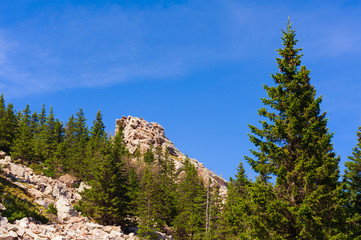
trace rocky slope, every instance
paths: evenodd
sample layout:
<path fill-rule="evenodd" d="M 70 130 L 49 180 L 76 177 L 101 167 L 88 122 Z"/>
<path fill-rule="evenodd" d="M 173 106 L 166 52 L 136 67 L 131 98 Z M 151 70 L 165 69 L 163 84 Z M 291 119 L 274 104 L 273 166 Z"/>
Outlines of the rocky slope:
<path fill-rule="evenodd" d="M 160 124 L 153 122 L 150 123 L 145 120 L 144 119 L 130 116 L 127 117 L 123 116 L 122 118 L 116 120 L 116 127 L 115 132 L 117 132 L 119 128 L 123 129 L 124 139 L 127 146 L 130 152 L 133 153 L 139 148 L 142 153 L 146 152 L 152 144 L 154 149 L 160 147 L 164 153 L 167 150 L 173 160 L 175 164 L 176 169 L 182 168 L 186 156 L 176 148 L 174 144 L 165 136 L 164 129 Z M 216 185 L 220 186 L 220 194 L 225 197 L 227 190 L 227 181 L 213 173 L 202 164 L 195 159 L 190 158 L 191 163 L 195 166 L 197 170 L 200 177 L 207 183 L 209 178 L 211 180 L 210 184 L 212 187 Z"/>
<path fill-rule="evenodd" d="M 55 207 L 57 211 L 57 218 L 55 223 L 45 224 L 38 222 L 31 218 L 24 218 L 20 220 L 16 220 L 13 224 L 9 223 L 7 218 L 0 215 L 0 240 L 22 239 L 53 240 L 88 239 L 103 239 L 113 240 L 138 239 L 133 233 L 127 235 L 122 232 L 119 226 L 103 226 L 92 222 L 87 218 L 80 215 L 71 204 L 81 199 L 80 193 L 87 186 L 82 183 L 79 184 L 76 179 L 67 174 L 58 179 L 54 179 L 41 175 L 34 174 L 33 170 L 21 164 L 14 163 L 11 158 L 0 152 L 0 165 L 2 169 L 2 175 L 32 197 L 35 204 L 42 206 L 47 209 L 51 206 Z M 159 232 L 159 239 L 174 239 L 170 236 L 165 236 Z M 0 210 L 5 210 L 3 206 L 0 203 Z M 76 184 L 80 187 L 75 188 Z"/>

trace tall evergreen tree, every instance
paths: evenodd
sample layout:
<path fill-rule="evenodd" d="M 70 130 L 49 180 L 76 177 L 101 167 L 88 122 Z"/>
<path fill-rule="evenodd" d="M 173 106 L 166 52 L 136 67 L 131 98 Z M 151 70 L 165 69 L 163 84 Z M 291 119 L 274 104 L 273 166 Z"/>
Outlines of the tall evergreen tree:
<path fill-rule="evenodd" d="M 177 239 L 202 239 L 205 237 L 206 217 L 206 190 L 204 186 L 203 182 L 198 176 L 197 171 L 192 163 L 186 158 L 184 165 L 186 176 L 179 182 L 177 190 L 178 194 L 177 201 L 177 210 L 178 212 L 174 222 L 174 226 L 176 230 Z"/>
<path fill-rule="evenodd" d="M 86 124 L 86 119 L 83 111 L 81 108 L 76 114 L 76 119 L 72 114 L 67 123 L 65 130 L 64 143 L 60 144 L 57 150 L 57 155 L 61 162 L 65 172 L 72 172 L 79 177 L 85 177 L 88 170 L 86 167 L 87 150 L 87 146 L 89 139 L 89 131 Z"/>
<path fill-rule="evenodd" d="M 14 112 L 14 107 L 12 103 L 9 103 L 7 107 L 5 107 L 5 101 L 2 93 L 0 96 L 0 150 L 4 151 L 9 153 L 11 146 L 13 143 L 16 134 L 17 120 L 16 116 Z"/>
<path fill-rule="evenodd" d="M 153 230 L 156 226 L 157 221 L 156 216 L 156 211 L 158 203 L 157 200 L 157 186 L 154 175 L 151 171 L 150 166 L 146 166 L 143 177 L 140 183 L 140 191 L 137 197 L 137 209 L 136 214 L 139 219 L 139 233 L 143 239 L 157 239 L 154 230 Z"/>
<path fill-rule="evenodd" d="M 83 211 L 100 223 L 111 225 L 117 224 L 118 225 L 123 225 L 127 214 L 128 205 L 130 201 L 126 192 L 128 188 L 128 175 L 125 169 L 125 159 L 129 157 L 129 154 L 124 145 L 122 136 L 120 131 L 115 137 L 113 142 L 109 138 L 106 145 L 103 144 L 101 154 L 97 156 L 102 158 L 96 166 L 94 177 L 89 183 L 92 188 L 85 190 L 83 197 L 83 204 L 82 202 Z"/>
<path fill-rule="evenodd" d="M 31 126 L 32 124 L 31 113 L 29 105 L 26 106 L 26 107 L 19 116 L 19 125 L 17 131 L 15 140 L 13 145 L 11 149 L 11 153 L 12 157 L 16 159 L 18 158 L 28 163 L 32 160 L 34 155 L 33 149 L 33 132 Z"/>
<path fill-rule="evenodd" d="M 34 123 L 35 125 L 33 126 L 34 130 L 33 129 L 34 136 L 34 140 L 33 138 L 34 144 L 34 151 L 36 159 L 41 162 L 44 162 L 45 159 L 47 154 L 46 139 L 47 135 L 46 122 L 46 113 L 45 106 L 43 103 L 42 109 L 40 114 L 36 116 L 33 114 Z"/>
<path fill-rule="evenodd" d="M 76 150 L 77 152 L 76 143 L 77 145 L 76 132 L 75 119 L 73 113 L 69 118 L 68 122 L 66 124 L 64 131 L 64 135 L 63 140 L 57 147 L 53 161 L 52 166 L 53 172 L 54 170 L 56 175 L 58 171 L 70 172 L 72 169 L 74 167 L 78 169 L 79 167 L 76 162 Z M 54 160 L 56 160 L 60 164 L 56 164 Z"/>
<path fill-rule="evenodd" d="M 89 140 L 87 143 L 87 157 L 84 161 L 83 164 L 85 169 L 88 169 L 88 174 L 86 174 L 86 178 L 89 179 L 93 178 L 92 174 L 90 173 L 94 172 L 92 169 L 98 167 L 96 166 L 103 163 L 98 162 L 103 158 L 101 157 L 102 153 L 102 149 L 104 148 L 108 141 L 106 132 L 105 131 L 105 126 L 102 119 L 102 115 L 100 111 L 98 111 L 96 115 L 96 119 L 93 122 L 93 126 L 91 127 Z"/>
<path fill-rule="evenodd" d="M 276 184 L 273 191 L 277 197 L 274 201 L 277 206 L 287 206 L 283 213 L 282 226 L 277 230 L 282 237 L 289 239 L 327 239 L 339 233 L 339 228 L 342 224 L 341 214 L 338 201 L 339 201 L 340 190 L 338 181 L 339 173 L 338 164 L 340 159 L 335 156 L 331 141 L 333 134 L 329 133 L 327 125 L 326 113 L 321 113 L 320 109 L 321 97 L 316 98 L 316 91 L 310 82 L 309 71 L 305 66 L 301 66 L 301 49 L 295 47 L 297 41 L 295 37 L 295 31 L 288 22 L 282 38 L 284 48 L 277 50 L 280 56 L 276 58 L 279 72 L 271 75 L 276 86 L 264 86 L 269 98 L 262 99 L 263 104 L 267 106 L 258 111 L 259 115 L 269 120 L 260 121 L 261 128 L 249 125 L 251 131 L 250 140 L 259 150 L 251 150 L 254 158 L 246 157 L 253 169 L 260 174 L 261 181 L 267 183 L 271 176 L 275 176 Z"/>
<path fill-rule="evenodd" d="M 0 150 L 5 150 L 7 143 L 6 144 L 5 127 L 5 122 L 6 116 L 5 114 L 6 110 L 5 105 L 5 101 L 2 93 L 0 96 Z"/>
<path fill-rule="evenodd" d="M 351 229 L 350 233 L 351 239 L 361 238 L 361 127 L 359 127 L 357 133 L 357 145 L 353 148 L 352 155 L 348 157 L 350 159 L 345 164 L 346 168 L 344 176 L 345 193 L 347 200 L 346 208 L 348 213 L 348 220 Z"/>
<path fill-rule="evenodd" d="M 4 135 L 2 136 L 5 136 L 4 149 L 6 152 L 10 152 L 11 147 L 14 142 L 17 133 L 18 121 L 17 117 L 15 114 L 14 107 L 12 103 L 9 103 L 6 109 L 5 118 L 5 128 L 3 133 Z"/>
<path fill-rule="evenodd" d="M 250 187 L 251 183 L 248 179 L 245 173 L 242 162 L 238 166 L 237 172 L 236 179 L 230 178 L 230 183 L 229 181 L 228 187 L 226 203 L 223 209 L 223 221 L 221 235 L 225 235 L 225 239 L 238 239 L 239 237 L 242 239 L 248 239 L 244 236 L 249 236 L 249 229 L 250 225 L 248 220 L 249 220 L 253 210 L 251 202 Z"/>

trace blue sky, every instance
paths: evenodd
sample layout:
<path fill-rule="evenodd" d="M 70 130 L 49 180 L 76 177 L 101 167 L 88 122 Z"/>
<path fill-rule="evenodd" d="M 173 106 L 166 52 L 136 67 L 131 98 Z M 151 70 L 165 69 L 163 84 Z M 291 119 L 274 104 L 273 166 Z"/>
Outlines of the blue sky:
<path fill-rule="evenodd" d="M 13 102 L 19 111 L 29 103 L 33 111 L 40 110 L 43 103 L 48 107 L 53 106 L 57 117 L 66 123 L 70 115 L 83 108 L 90 126 L 98 109 L 102 111 L 108 132 L 113 132 L 116 118 L 131 115 L 160 123 L 165 129 L 167 137 L 183 152 L 205 164 L 209 168 L 227 179 L 235 174 L 237 166 L 252 146 L 248 139 L 248 124 L 256 124 L 259 119 L 256 112 L 261 106 L 260 98 L 266 96 L 261 84 L 272 84 L 271 74 L 277 70 L 275 60 L 277 48 L 281 47 L 281 31 L 289 15 L 294 25 L 299 42 L 298 47 L 304 48 L 302 64 L 311 70 L 311 80 L 317 90 L 317 95 L 323 95 L 322 111 L 327 111 L 330 131 L 335 133 L 333 140 L 335 151 L 341 158 L 340 170 L 356 143 L 356 131 L 361 122 L 361 30 L 361 1 L 301 1 L 236 1 L 232 0 L 184 1 L 0 1 L 0 89 L 8 102 Z M 254 177 L 254 173 L 246 166 L 248 177 Z"/>

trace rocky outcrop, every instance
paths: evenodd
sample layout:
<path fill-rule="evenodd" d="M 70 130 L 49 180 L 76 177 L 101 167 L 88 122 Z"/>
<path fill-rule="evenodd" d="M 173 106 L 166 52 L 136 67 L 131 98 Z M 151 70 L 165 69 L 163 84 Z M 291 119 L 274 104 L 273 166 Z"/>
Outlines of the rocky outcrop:
<path fill-rule="evenodd" d="M 126 117 L 124 115 L 121 119 L 117 119 L 115 133 L 117 133 L 119 128 L 122 129 L 124 136 L 124 140 L 129 150 L 132 155 L 138 149 L 144 154 L 150 147 L 152 144 L 153 149 L 160 148 L 164 152 L 167 150 L 170 155 L 170 157 L 174 162 L 177 170 L 182 168 L 186 157 L 182 152 L 178 150 L 175 146 L 165 135 L 164 128 L 160 124 L 153 122 L 149 123 L 145 119 L 130 116 Z M 220 194 L 225 197 L 227 192 L 227 181 L 213 173 L 202 164 L 195 159 L 189 158 L 190 161 L 196 168 L 200 177 L 204 180 L 205 184 L 210 178 L 212 187 L 216 185 L 220 186 Z"/>
<path fill-rule="evenodd" d="M 29 168 L 21 164 L 15 164 L 8 155 L 0 158 L 0 164 L 2 167 L 2 174 L 15 184 L 26 192 L 34 197 L 34 202 L 47 208 L 52 204 L 57 209 L 57 223 L 45 224 L 38 222 L 31 218 L 24 218 L 20 220 L 16 220 L 13 224 L 9 223 L 6 217 L 0 217 L 0 240 L 26 239 L 30 240 L 34 239 L 39 240 L 60 240 L 83 239 L 131 240 L 139 238 L 132 233 L 128 235 L 123 233 L 119 226 L 104 226 L 92 222 L 87 218 L 80 215 L 71 204 L 81 199 L 80 193 L 90 186 L 83 183 L 78 184 L 77 180 L 69 175 L 58 179 L 54 179 L 41 175 L 37 175 Z M 173 237 L 159 233 L 159 239 L 173 239 Z M 4 206 L 0 204 L 0 211 L 7 210 Z M 73 187 L 79 185 L 78 189 Z"/>
<path fill-rule="evenodd" d="M 153 145 L 154 149 L 161 147 L 163 151 L 168 150 L 169 154 L 176 157 L 184 156 L 165 135 L 164 129 L 160 124 L 153 122 L 149 123 L 142 118 L 132 117 L 130 116 L 126 117 L 124 116 L 120 119 L 116 119 L 116 124 L 115 135 L 118 131 L 119 127 L 123 128 L 124 139 L 127 145 L 129 151 L 133 154 L 137 150 L 138 146 L 140 150 L 143 153 L 148 150 L 150 145 Z"/>

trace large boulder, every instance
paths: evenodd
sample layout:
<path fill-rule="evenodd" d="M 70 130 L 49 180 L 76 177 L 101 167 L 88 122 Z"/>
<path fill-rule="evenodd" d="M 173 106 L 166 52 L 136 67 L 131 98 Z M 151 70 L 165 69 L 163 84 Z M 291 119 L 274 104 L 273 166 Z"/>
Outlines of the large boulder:
<path fill-rule="evenodd" d="M 12 163 L 10 163 L 10 174 L 14 175 L 17 178 L 23 178 L 25 174 L 25 169 L 23 165 L 16 164 Z"/>
<path fill-rule="evenodd" d="M 57 202 L 55 203 L 55 207 L 57 210 L 57 216 L 59 221 L 62 222 L 63 222 L 71 218 L 72 217 L 79 217 L 78 213 L 77 213 L 73 207 L 69 202 L 68 199 L 62 196 L 61 196 Z"/>

